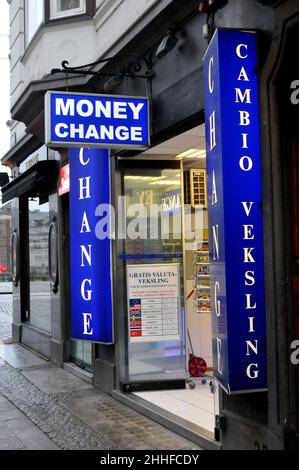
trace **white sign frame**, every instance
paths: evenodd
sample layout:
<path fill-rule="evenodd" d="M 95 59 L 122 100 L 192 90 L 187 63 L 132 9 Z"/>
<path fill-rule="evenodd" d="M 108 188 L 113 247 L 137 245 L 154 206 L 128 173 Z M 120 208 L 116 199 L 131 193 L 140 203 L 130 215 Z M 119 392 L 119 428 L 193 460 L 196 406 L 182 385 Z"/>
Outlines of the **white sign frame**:
<path fill-rule="evenodd" d="M 134 150 L 146 150 L 151 146 L 150 125 L 150 105 L 149 98 L 146 96 L 111 95 L 107 94 L 91 93 L 75 92 L 55 91 L 51 90 L 46 92 L 44 99 L 45 117 L 45 145 L 50 148 L 98 148 L 111 149 Z M 128 100 L 141 99 L 147 101 L 147 145 L 139 144 L 130 144 L 122 143 L 118 144 L 112 143 L 88 142 L 60 141 L 51 141 L 51 112 L 52 114 L 51 105 L 51 94 L 70 95 L 103 98 L 115 99 L 119 98 Z"/>
<path fill-rule="evenodd" d="M 182 329 L 181 306 L 181 267 L 180 263 L 164 263 L 162 264 L 135 264 L 127 265 L 126 269 L 127 285 L 127 307 L 128 329 L 128 337 L 130 343 L 160 342 L 171 341 L 178 341 L 182 339 Z M 169 301 L 166 308 L 169 308 L 169 305 L 174 304 L 173 299 L 177 299 L 177 319 L 178 325 L 176 334 L 163 335 L 163 334 L 140 336 L 132 337 L 131 334 L 130 311 L 130 300 L 140 299 L 146 300 L 150 302 L 151 300 L 154 305 L 159 300 L 164 299 Z M 171 289 L 176 291 L 176 296 L 163 295 L 163 288 L 166 289 L 166 285 L 159 285 L 160 292 L 157 292 L 156 296 L 152 295 L 147 297 L 143 294 L 136 292 L 138 289 L 135 285 L 135 293 L 133 292 L 134 287 L 131 283 L 131 279 L 129 277 L 130 273 L 138 270 L 151 272 L 167 270 L 170 271 L 175 272 L 176 280 L 176 286 L 172 286 Z M 142 323 L 142 306 L 140 306 L 141 321 Z M 160 310 L 163 309 L 163 300 L 160 304 Z M 152 316 L 159 315 L 154 312 L 149 314 Z M 143 326 L 141 326 L 141 333 L 144 331 Z M 164 319 L 164 313 L 162 313 Z"/>

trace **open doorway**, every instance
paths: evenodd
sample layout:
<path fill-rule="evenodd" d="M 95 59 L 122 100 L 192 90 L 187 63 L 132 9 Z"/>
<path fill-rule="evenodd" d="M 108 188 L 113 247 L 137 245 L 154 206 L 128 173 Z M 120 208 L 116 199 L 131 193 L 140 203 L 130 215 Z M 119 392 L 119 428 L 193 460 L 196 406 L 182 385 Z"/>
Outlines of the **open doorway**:
<path fill-rule="evenodd" d="M 127 168 L 123 173 L 123 191 L 126 196 L 127 204 L 142 202 L 148 205 L 160 202 L 161 210 L 158 223 L 162 231 L 162 238 L 156 239 L 127 241 L 122 255 L 126 260 L 128 315 L 127 369 L 126 384 L 133 383 L 137 386 L 126 389 L 134 392 L 135 396 L 178 417 L 191 425 L 203 430 L 212 440 L 214 431 L 215 416 L 218 412 L 218 387 L 213 378 L 212 355 L 212 330 L 209 265 L 209 243 L 205 140 L 204 125 L 200 125 L 138 155 L 135 164 L 131 158 Z M 163 268 L 163 272 L 173 270 L 180 272 L 180 294 L 169 294 L 165 312 L 158 298 L 154 299 L 159 309 L 148 307 L 148 299 L 141 300 L 133 297 L 134 282 L 128 282 L 128 273 L 136 278 L 140 273 L 148 275 Z M 166 321 L 169 335 L 165 337 L 156 335 L 160 325 L 162 332 Z M 175 230 L 175 219 L 177 215 L 181 217 L 180 236 L 177 223 Z M 152 226 L 155 221 L 152 216 L 147 225 Z M 165 231 L 166 219 L 171 228 Z M 180 381 L 176 387 L 173 379 Z M 163 297 L 162 289 L 159 296 Z M 127 225 L 132 221 L 127 219 Z M 175 300 L 175 295 L 181 298 Z M 167 320 L 164 320 L 166 310 Z"/>

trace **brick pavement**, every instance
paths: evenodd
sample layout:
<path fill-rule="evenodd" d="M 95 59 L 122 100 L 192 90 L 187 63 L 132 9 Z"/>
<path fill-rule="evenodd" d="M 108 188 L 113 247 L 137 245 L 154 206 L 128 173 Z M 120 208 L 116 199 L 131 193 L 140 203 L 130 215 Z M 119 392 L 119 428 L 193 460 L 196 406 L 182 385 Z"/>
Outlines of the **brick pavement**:
<path fill-rule="evenodd" d="M 32 437 L 36 428 L 43 434 L 38 438 L 37 445 L 46 444 L 46 437 L 59 448 L 67 450 L 132 450 L 136 449 L 147 450 L 196 450 L 198 447 L 131 409 L 123 405 L 106 394 L 102 393 L 63 370 L 49 363 L 42 365 L 15 369 L 3 360 L 0 364 L 0 397 L 8 399 L 11 404 L 6 417 L 11 422 L 11 426 L 16 426 L 12 430 L 19 434 L 24 431 L 24 437 L 30 445 L 30 434 L 26 437 L 26 424 L 23 419 L 18 420 L 20 412 L 32 426 Z M 52 390 L 52 385 L 47 389 L 47 376 L 55 375 L 58 370 L 60 378 L 64 373 L 65 379 L 58 387 L 58 392 L 46 392 L 41 389 Z M 27 379 L 28 375 L 33 381 L 38 383 L 39 387 Z M 64 389 L 70 390 L 61 392 L 64 381 Z M 22 442 L 17 441 L 16 445 L 21 446 Z M 43 373 L 42 381 L 38 376 Z M 9 425 L 4 422 L 4 427 Z M 5 440 L 2 445 L 7 445 Z"/>

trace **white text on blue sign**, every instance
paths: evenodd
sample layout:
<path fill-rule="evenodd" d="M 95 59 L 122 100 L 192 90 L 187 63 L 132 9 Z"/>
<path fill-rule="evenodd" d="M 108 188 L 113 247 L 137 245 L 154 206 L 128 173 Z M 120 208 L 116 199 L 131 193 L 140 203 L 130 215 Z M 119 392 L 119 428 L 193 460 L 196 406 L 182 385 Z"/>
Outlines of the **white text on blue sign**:
<path fill-rule="evenodd" d="M 46 145 L 56 147 L 70 147 L 74 146 L 87 147 L 120 148 L 124 149 L 137 148 L 143 149 L 149 147 L 148 98 L 121 97 L 123 96 L 84 95 L 80 94 L 48 92 L 45 99 L 46 117 Z"/>

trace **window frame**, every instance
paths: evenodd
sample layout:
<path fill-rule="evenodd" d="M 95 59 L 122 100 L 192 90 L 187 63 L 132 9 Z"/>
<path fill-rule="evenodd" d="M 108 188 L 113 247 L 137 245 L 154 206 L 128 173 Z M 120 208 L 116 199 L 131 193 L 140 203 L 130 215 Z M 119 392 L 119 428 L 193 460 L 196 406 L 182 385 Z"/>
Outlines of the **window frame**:
<path fill-rule="evenodd" d="M 45 23 L 46 11 L 46 7 L 45 2 L 42 2 L 43 11 L 42 16 L 42 18 L 40 22 L 36 28 L 34 32 L 30 38 L 28 36 L 28 29 L 29 31 L 28 24 L 29 24 L 28 19 L 28 11 L 29 13 L 28 5 L 28 1 L 30 0 L 23 0 L 23 9 L 24 29 L 24 42 L 25 50 L 27 49 L 38 33 Z"/>
<path fill-rule="evenodd" d="M 80 15 L 85 15 L 87 12 L 87 7 L 88 1 L 86 0 L 79 0 L 80 2 L 80 7 L 71 9 L 69 10 L 62 11 L 58 11 L 56 6 L 57 4 L 57 0 L 49 0 L 49 19 L 50 21 L 58 19 L 72 17 Z"/>
<path fill-rule="evenodd" d="M 34 33 L 30 39 L 28 39 L 28 5 L 26 0 L 23 0 L 23 16 L 24 38 L 24 53 L 25 53 L 40 31 L 44 26 L 49 26 L 54 25 L 58 23 L 65 22 L 71 22 L 83 20 L 90 19 L 95 15 L 96 9 L 96 0 L 79 0 L 84 7 L 82 10 L 77 12 L 73 9 L 62 13 L 56 16 L 51 15 L 51 6 L 55 0 L 38 0 L 43 2 L 43 19 L 40 24 L 36 29 Z"/>

